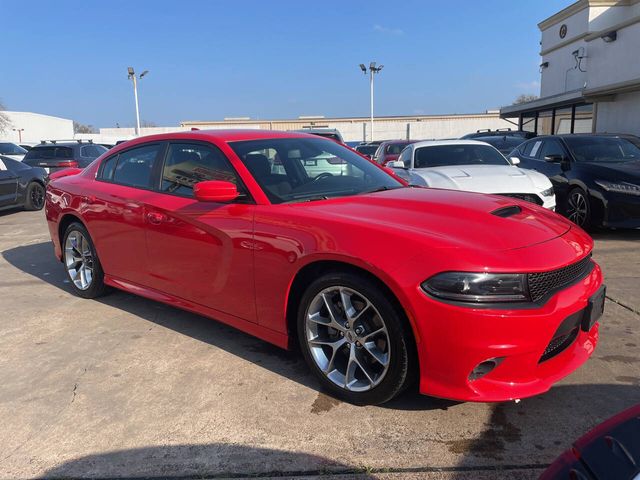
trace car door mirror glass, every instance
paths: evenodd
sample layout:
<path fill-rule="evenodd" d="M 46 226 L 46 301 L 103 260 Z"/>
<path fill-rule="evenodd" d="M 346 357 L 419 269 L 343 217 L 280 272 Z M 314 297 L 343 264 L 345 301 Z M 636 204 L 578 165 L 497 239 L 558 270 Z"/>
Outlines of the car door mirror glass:
<path fill-rule="evenodd" d="M 231 182 L 214 180 L 198 182 L 194 186 L 194 195 L 197 200 L 203 202 L 228 202 L 236 199 L 239 195 L 236 185 Z"/>

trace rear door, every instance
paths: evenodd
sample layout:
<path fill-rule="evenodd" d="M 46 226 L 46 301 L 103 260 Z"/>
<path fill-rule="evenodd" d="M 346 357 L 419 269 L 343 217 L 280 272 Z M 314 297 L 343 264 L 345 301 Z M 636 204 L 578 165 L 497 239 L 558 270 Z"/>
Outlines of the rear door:
<path fill-rule="evenodd" d="M 147 256 L 145 229 L 147 225 L 145 218 L 145 203 L 158 194 L 153 191 L 156 163 L 164 149 L 165 144 L 161 142 L 141 145 L 104 159 L 101 163 L 93 189 L 83 199 L 86 204 L 85 216 L 105 273 L 114 277 L 139 285 L 146 286 L 150 285 Z"/>
<path fill-rule="evenodd" d="M 4 161 L 0 158 L 0 207 L 4 207 L 12 205 L 16 203 L 17 198 L 18 176 L 10 170 L 7 167 Z"/>
<path fill-rule="evenodd" d="M 162 169 L 157 193 L 146 200 L 145 223 L 151 287 L 174 296 L 256 323 L 256 316 L 253 273 L 253 258 L 255 246 L 253 240 L 253 222 L 255 207 L 226 156 L 215 146 L 206 142 L 176 141 L 169 144 Z M 201 202 L 194 198 L 193 187 L 197 182 L 206 180 L 223 180 L 235 183 L 244 196 L 231 203 Z"/>

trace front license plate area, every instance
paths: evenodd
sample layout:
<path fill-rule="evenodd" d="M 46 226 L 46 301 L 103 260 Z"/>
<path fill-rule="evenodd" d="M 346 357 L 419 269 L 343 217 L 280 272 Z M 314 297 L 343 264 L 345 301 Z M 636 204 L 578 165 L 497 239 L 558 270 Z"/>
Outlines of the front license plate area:
<path fill-rule="evenodd" d="M 581 326 L 583 331 L 588 332 L 592 329 L 595 324 L 602 316 L 604 312 L 604 307 L 606 295 L 606 286 L 602 285 L 596 293 L 589 299 L 588 304 L 585 310 Z"/>

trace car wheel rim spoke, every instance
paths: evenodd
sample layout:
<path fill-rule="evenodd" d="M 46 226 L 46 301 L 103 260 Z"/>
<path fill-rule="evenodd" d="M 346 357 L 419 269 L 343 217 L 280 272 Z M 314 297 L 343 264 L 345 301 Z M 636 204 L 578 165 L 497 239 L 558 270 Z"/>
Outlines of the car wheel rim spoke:
<path fill-rule="evenodd" d="M 579 193 L 574 193 L 569 200 L 569 219 L 578 225 L 583 225 L 586 220 L 588 212 L 588 209 L 585 197 Z"/>
<path fill-rule="evenodd" d="M 390 357 L 390 346 L 388 330 L 380 313 L 364 295 L 348 287 L 336 286 L 325 289 L 318 293 L 311 302 L 306 314 L 306 338 L 312 359 L 325 377 L 338 386 L 350 391 L 361 392 L 372 389 L 381 382 L 388 370 Z"/>
<path fill-rule="evenodd" d="M 93 279 L 93 257 L 90 244 L 84 235 L 78 231 L 74 231 L 69 234 L 65 243 L 64 254 L 64 260 L 69 277 L 75 286 L 81 290 L 86 290 L 91 286 Z"/>

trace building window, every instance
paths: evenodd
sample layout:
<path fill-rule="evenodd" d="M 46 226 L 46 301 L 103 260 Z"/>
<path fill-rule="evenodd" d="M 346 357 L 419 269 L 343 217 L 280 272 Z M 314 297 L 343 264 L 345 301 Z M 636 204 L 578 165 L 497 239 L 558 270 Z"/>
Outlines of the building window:
<path fill-rule="evenodd" d="M 580 105 L 575 107 L 575 112 L 573 133 L 591 133 L 593 128 L 593 104 L 587 104 L 585 105 Z"/>
<path fill-rule="evenodd" d="M 553 133 L 553 110 L 548 110 L 539 112 L 538 117 L 537 128 L 536 133 L 539 135 L 549 135 Z"/>
<path fill-rule="evenodd" d="M 521 130 L 529 132 L 536 132 L 536 112 L 526 113 L 522 115 L 522 121 Z"/>

